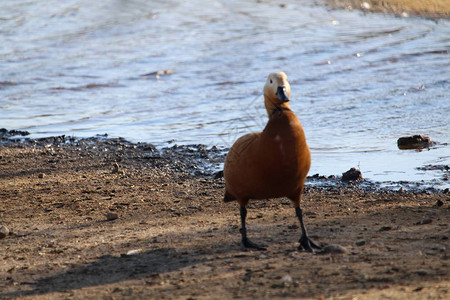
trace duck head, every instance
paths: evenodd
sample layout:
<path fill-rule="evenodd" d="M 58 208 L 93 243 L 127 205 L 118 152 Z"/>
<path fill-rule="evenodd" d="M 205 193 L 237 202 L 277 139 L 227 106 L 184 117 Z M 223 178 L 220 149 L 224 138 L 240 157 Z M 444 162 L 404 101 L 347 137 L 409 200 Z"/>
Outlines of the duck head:
<path fill-rule="evenodd" d="M 287 80 L 287 75 L 283 72 L 276 72 L 269 74 L 264 87 L 265 106 L 269 117 L 270 117 L 274 109 L 283 108 L 290 109 L 289 101 L 290 99 L 290 86 Z"/>

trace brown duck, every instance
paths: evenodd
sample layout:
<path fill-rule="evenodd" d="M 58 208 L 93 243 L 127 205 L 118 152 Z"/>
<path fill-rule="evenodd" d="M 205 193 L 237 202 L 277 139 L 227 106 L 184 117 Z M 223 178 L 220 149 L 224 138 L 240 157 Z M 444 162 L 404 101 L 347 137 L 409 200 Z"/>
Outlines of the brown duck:
<path fill-rule="evenodd" d="M 304 249 L 308 251 L 313 251 L 321 248 L 309 239 L 303 220 L 300 204 L 305 181 L 311 162 L 310 153 L 302 126 L 298 118 L 290 108 L 289 102 L 290 94 L 290 87 L 285 72 L 276 72 L 269 75 L 264 87 L 264 94 L 265 106 L 269 119 L 263 131 L 244 135 L 235 142 L 228 153 L 224 167 L 225 189 L 225 202 L 236 200 L 240 204 L 241 227 L 240 231 L 242 236 L 241 249 L 251 248 L 261 250 L 267 249 L 252 242 L 248 238 L 245 224 L 247 211 L 246 206 L 250 199 L 263 199 L 283 197 L 289 198 L 293 203 L 300 223 L 301 233 L 299 249 Z"/>

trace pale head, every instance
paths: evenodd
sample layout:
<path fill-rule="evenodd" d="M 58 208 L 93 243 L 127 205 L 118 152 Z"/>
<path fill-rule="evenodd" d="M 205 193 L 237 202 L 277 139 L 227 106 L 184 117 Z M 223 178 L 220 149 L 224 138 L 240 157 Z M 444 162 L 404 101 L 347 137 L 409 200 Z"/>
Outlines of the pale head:
<path fill-rule="evenodd" d="M 276 72 L 269 74 L 264 87 L 265 106 L 269 117 L 270 117 L 274 109 L 279 108 L 290 108 L 289 102 L 290 96 L 290 87 L 289 83 L 287 79 L 287 75 L 283 72 Z"/>

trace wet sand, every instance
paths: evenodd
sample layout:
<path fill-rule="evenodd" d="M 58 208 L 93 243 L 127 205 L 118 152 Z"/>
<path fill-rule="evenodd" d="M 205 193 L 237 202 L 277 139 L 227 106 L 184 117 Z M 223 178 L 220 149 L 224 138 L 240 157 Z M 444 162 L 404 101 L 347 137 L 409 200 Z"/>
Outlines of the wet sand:
<path fill-rule="evenodd" d="M 327 0 L 328 5 L 335 8 L 358 9 L 369 12 L 374 12 L 391 13 L 396 15 L 405 17 L 410 16 L 414 16 L 434 18 L 450 18 L 450 4 L 448 0 Z"/>
<path fill-rule="evenodd" d="M 383 191 L 370 192 L 352 184 L 319 188 L 307 186 L 302 206 L 311 238 L 323 245 L 340 245 L 330 252 L 313 254 L 296 250 L 300 233 L 293 208 L 286 198 L 251 202 L 248 217 L 248 234 L 254 241 L 268 246 L 268 250 L 242 252 L 239 247 L 239 216 L 237 204 L 222 202 L 224 179 L 202 165 L 223 161 L 223 153 L 215 148 L 207 149 L 200 145 L 157 149 L 149 144 L 133 144 L 121 139 L 98 139 L 70 140 L 60 137 L 22 142 L 3 141 L 0 145 L 0 226 L 7 226 L 12 233 L 0 240 L 0 298 L 65 299 L 278 299 L 336 299 L 446 299 L 450 293 L 449 266 L 449 192 L 419 193 Z"/>

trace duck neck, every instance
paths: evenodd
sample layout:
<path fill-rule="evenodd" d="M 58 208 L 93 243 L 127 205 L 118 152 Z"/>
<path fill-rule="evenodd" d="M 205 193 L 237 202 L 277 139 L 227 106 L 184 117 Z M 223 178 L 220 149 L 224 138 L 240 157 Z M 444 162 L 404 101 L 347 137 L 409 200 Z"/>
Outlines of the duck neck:
<path fill-rule="evenodd" d="M 265 107 L 269 118 L 277 111 L 291 111 L 289 102 L 280 102 L 278 99 L 274 101 L 272 101 L 266 97 L 265 98 Z"/>

